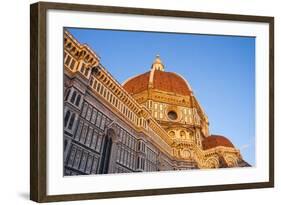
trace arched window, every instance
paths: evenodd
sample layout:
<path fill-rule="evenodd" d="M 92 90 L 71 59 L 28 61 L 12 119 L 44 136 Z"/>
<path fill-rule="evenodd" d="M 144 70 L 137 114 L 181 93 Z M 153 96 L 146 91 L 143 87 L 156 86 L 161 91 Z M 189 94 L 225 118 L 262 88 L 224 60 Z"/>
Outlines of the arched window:
<path fill-rule="evenodd" d="M 70 101 L 72 102 L 70 103 L 74 103 L 75 97 L 76 99 L 77 92 L 75 90 L 73 93 Z"/>
<path fill-rule="evenodd" d="M 70 65 L 71 70 L 73 70 L 75 66 L 75 60 L 73 58 Z"/>
<path fill-rule="evenodd" d="M 81 95 L 78 95 L 78 96 L 75 103 L 76 106 L 79 106 L 80 101 L 81 97 Z"/>
<path fill-rule="evenodd" d="M 70 93 L 70 89 L 68 89 L 65 97 L 65 102 L 68 98 Z"/>
<path fill-rule="evenodd" d="M 100 94 L 104 93 L 103 92 L 104 87 L 102 85 L 101 87 Z"/>
<path fill-rule="evenodd" d="M 67 140 L 64 140 L 64 152 L 67 146 Z"/>
<path fill-rule="evenodd" d="M 140 169 L 140 157 L 137 157 L 137 169 Z"/>
<path fill-rule="evenodd" d="M 69 109 L 66 113 L 64 120 L 64 126 L 65 128 L 67 124 L 70 116 L 70 112 Z"/>
<path fill-rule="evenodd" d="M 89 76 L 88 75 L 90 69 L 88 69 L 90 68 L 86 69 L 85 74 L 85 76 Z"/>
<path fill-rule="evenodd" d="M 102 152 L 101 159 L 101 163 L 99 173 L 103 174 L 107 174 L 109 170 L 110 157 L 111 153 L 112 143 L 112 138 L 107 135 L 106 135 L 104 140 Z"/>
<path fill-rule="evenodd" d="M 85 68 L 85 64 L 83 62 L 80 70 L 82 74 L 83 73 L 84 73 Z"/>
<path fill-rule="evenodd" d="M 67 65 L 68 66 L 70 62 L 71 58 L 68 54 L 65 61 L 66 66 Z"/>
<path fill-rule="evenodd" d="M 68 129 L 72 130 L 70 129 L 72 129 L 75 117 L 75 116 L 74 112 L 71 116 L 68 126 Z"/>
<path fill-rule="evenodd" d="M 96 89 L 97 83 L 96 79 L 94 82 L 93 88 Z"/>

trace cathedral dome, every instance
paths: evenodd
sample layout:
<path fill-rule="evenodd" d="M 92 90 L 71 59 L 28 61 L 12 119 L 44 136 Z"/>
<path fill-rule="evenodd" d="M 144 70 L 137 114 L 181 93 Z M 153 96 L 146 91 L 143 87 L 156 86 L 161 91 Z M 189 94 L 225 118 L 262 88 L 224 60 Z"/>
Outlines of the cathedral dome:
<path fill-rule="evenodd" d="M 234 148 L 234 146 L 230 140 L 223 136 L 216 135 L 212 135 L 208 137 L 203 140 L 202 143 L 203 149 L 205 150 L 220 146 L 229 147 Z"/>
<path fill-rule="evenodd" d="M 177 94 L 182 95 L 189 95 L 193 92 L 192 91 L 188 83 L 184 78 L 177 74 L 172 72 L 165 72 L 164 70 L 164 66 L 161 61 L 159 57 L 160 56 L 157 56 L 153 64 L 152 63 L 151 71 L 138 75 L 125 81 L 123 85 L 124 89 L 131 94 L 135 94 L 149 89 L 150 88 L 158 90 Z"/>

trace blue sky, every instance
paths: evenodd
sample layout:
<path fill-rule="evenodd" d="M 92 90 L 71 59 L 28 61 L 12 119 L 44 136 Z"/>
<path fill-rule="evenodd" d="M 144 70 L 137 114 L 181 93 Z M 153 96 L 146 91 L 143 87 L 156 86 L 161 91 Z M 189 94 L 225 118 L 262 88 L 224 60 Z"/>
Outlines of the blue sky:
<path fill-rule="evenodd" d="M 196 97 L 208 116 L 210 123 L 210 133 L 215 134 L 220 134 L 228 137 L 232 142 L 241 152 L 245 160 L 255 166 L 255 38 L 251 37 L 206 35 L 183 34 L 148 32 L 116 31 L 111 30 L 79 29 L 70 28 L 68 29 L 80 43 L 87 43 L 101 58 L 101 62 L 121 84 L 129 77 L 149 71 L 151 64 L 158 53 L 165 66 L 165 70 L 181 74 L 190 84 Z"/>

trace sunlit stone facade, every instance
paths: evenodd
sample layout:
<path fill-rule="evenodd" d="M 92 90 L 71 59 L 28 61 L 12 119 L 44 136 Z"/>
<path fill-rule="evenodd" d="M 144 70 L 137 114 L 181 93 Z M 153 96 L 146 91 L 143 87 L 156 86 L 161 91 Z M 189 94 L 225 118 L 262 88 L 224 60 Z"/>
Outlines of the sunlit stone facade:
<path fill-rule="evenodd" d="M 166 72 L 158 55 L 148 72 L 131 78 L 120 85 L 101 63 L 100 57 L 86 44 L 81 44 L 66 30 L 64 36 L 64 175 L 73 175 L 116 173 L 174 170 L 248 166 L 238 151 L 226 137 L 209 135 L 209 123 L 208 118 L 201 107 L 187 81 L 176 73 Z"/>

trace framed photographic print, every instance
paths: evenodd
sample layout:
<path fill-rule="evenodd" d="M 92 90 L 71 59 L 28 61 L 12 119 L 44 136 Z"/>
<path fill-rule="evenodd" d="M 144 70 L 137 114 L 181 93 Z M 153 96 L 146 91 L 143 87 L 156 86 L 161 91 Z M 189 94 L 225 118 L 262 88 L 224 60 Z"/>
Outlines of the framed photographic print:
<path fill-rule="evenodd" d="M 270 17 L 134 8 L 40 2 L 31 5 L 30 24 L 31 99 L 30 104 L 31 129 L 30 144 L 30 198 L 36 202 L 43 202 L 184 193 L 274 187 L 274 18 Z"/>

